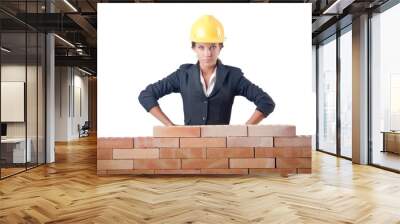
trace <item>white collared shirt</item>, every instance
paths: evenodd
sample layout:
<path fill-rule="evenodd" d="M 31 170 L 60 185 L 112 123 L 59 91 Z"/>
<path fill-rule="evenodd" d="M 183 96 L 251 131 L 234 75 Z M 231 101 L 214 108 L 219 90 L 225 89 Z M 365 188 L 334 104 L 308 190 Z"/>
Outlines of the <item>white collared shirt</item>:
<path fill-rule="evenodd" d="M 205 94 L 208 98 L 211 93 L 215 85 L 216 79 L 216 66 L 211 76 L 208 84 L 208 88 L 206 88 L 205 81 L 202 74 L 201 69 L 200 72 L 200 79 L 202 86 L 204 94 Z"/>

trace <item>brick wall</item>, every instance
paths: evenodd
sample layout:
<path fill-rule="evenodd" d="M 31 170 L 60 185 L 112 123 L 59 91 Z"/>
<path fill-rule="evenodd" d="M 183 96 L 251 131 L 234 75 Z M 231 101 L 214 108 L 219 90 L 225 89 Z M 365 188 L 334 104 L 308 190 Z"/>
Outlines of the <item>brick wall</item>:
<path fill-rule="evenodd" d="M 98 138 L 97 147 L 97 171 L 99 175 L 118 174 L 255 174 L 278 173 L 284 174 L 297 173 L 311 173 L 311 136 L 296 136 L 296 126 L 282 125 L 219 125 L 217 126 L 178 126 L 172 127 L 156 126 L 153 130 L 153 137 L 115 138 Z"/>

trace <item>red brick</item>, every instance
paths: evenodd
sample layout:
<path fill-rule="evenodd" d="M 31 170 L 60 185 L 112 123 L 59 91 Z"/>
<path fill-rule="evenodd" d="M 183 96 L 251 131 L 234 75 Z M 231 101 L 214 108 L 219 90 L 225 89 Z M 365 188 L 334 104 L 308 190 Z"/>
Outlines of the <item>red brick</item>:
<path fill-rule="evenodd" d="M 249 125 L 248 128 L 248 136 L 295 136 L 296 134 L 296 127 L 292 125 Z"/>
<path fill-rule="evenodd" d="M 227 147 L 273 147 L 273 137 L 227 137 Z"/>
<path fill-rule="evenodd" d="M 163 138 L 145 137 L 136 137 L 134 138 L 135 144 L 135 148 L 153 148 L 170 147 L 174 147 L 179 148 L 179 138 Z"/>
<path fill-rule="evenodd" d="M 310 168 L 298 168 L 297 171 L 298 174 L 311 174 L 312 173 L 312 169 Z"/>
<path fill-rule="evenodd" d="M 247 136 L 247 126 L 239 125 L 204 125 L 206 126 L 201 126 L 201 136 L 204 137 L 217 137 L 236 136 Z"/>
<path fill-rule="evenodd" d="M 311 136 L 296 136 L 292 137 L 274 137 L 274 147 L 310 147 L 311 149 Z"/>
<path fill-rule="evenodd" d="M 155 126 L 153 129 L 153 136 L 156 137 L 200 137 L 200 127 L 198 126 L 168 126 L 170 127 L 164 126 Z"/>
<path fill-rule="evenodd" d="M 146 148 L 144 149 L 114 149 L 113 154 L 113 158 L 116 159 L 148 159 L 159 158 L 159 149 L 157 148 Z"/>
<path fill-rule="evenodd" d="M 114 159 L 112 157 L 113 153 L 113 149 L 109 149 L 111 148 L 107 149 L 97 149 L 97 160 L 110 160 Z"/>
<path fill-rule="evenodd" d="M 134 142 L 133 138 L 127 138 L 123 137 L 123 138 L 116 137 L 104 138 L 103 137 L 97 139 L 97 148 L 101 149 L 118 148 L 133 148 L 134 146 Z"/>
<path fill-rule="evenodd" d="M 264 169 L 263 168 L 259 169 L 249 169 L 249 174 L 269 174 L 273 173 L 284 174 L 292 174 L 297 173 L 296 169 L 286 168 L 268 168 Z"/>
<path fill-rule="evenodd" d="M 254 149 L 252 148 L 207 148 L 207 158 L 253 158 L 254 156 Z"/>
<path fill-rule="evenodd" d="M 288 147 L 286 148 L 273 148 L 275 157 L 296 158 L 299 157 L 304 157 L 308 158 L 311 157 L 311 148 L 309 147 Z"/>
<path fill-rule="evenodd" d="M 268 157 L 272 158 L 275 157 L 274 150 L 274 148 L 270 147 L 262 147 L 260 148 L 255 148 L 255 155 L 256 159 L 258 157 L 264 157 L 262 158 Z"/>
<path fill-rule="evenodd" d="M 251 158 L 249 159 L 230 159 L 230 162 L 229 167 L 232 168 L 275 168 L 275 158 Z"/>
<path fill-rule="evenodd" d="M 201 173 L 199 169 L 190 170 L 180 169 L 178 170 L 155 170 L 155 174 L 199 174 Z"/>
<path fill-rule="evenodd" d="M 180 138 L 180 148 L 193 148 L 202 147 L 200 148 L 209 147 L 226 147 L 226 138 Z"/>
<path fill-rule="evenodd" d="M 138 169 L 131 169 L 129 170 L 109 170 L 108 169 L 107 174 L 124 175 L 123 174 L 129 175 L 132 174 L 132 175 L 149 174 L 154 174 L 154 170 Z"/>
<path fill-rule="evenodd" d="M 201 169 L 201 173 L 204 174 L 248 174 L 248 169 Z"/>
<path fill-rule="evenodd" d="M 136 159 L 135 161 L 134 159 L 133 165 L 134 169 L 180 169 L 181 167 L 181 163 L 180 159 Z"/>
<path fill-rule="evenodd" d="M 182 169 L 197 169 L 206 168 L 204 169 L 211 168 L 228 168 L 228 159 L 182 159 Z"/>
<path fill-rule="evenodd" d="M 160 158 L 206 158 L 206 149 L 204 148 L 180 148 L 182 149 L 176 148 L 161 148 L 160 151 Z"/>
<path fill-rule="evenodd" d="M 125 169 L 133 169 L 133 161 L 131 160 L 97 160 L 97 170 L 108 170 Z"/>
<path fill-rule="evenodd" d="M 311 168 L 311 158 L 276 158 L 277 168 Z"/>

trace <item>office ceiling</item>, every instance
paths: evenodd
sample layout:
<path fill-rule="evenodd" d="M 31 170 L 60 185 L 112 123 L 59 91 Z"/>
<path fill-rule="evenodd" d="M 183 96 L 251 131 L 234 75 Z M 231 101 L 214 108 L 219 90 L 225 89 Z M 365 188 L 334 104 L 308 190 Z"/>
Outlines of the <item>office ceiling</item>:
<path fill-rule="evenodd" d="M 0 22 L 2 32 L 8 33 L 5 37 L 16 42 L 15 45 L 18 45 L 17 41 L 25 41 L 18 37 L 18 33 L 23 31 L 27 28 L 30 30 L 36 30 L 42 32 L 55 32 L 60 38 L 56 38 L 56 65 L 61 65 L 78 66 L 86 68 L 96 74 L 97 41 L 97 3 L 130 3 L 155 2 L 159 3 L 182 2 L 182 1 L 117 0 L 50 0 L 53 13 L 47 13 L 51 10 L 45 6 L 45 0 L 32 1 L 8 0 L 0 0 Z M 388 0 L 340 0 L 338 5 L 335 0 L 255 0 L 251 1 L 234 1 L 238 2 L 269 3 L 312 3 L 312 29 L 313 43 L 316 43 L 336 31 L 332 28 L 339 19 L 343 19 L 347 16 L 351 23 L 351 17 L 367 10 L 371 10 L 385 3 Z M 204 1 L 189 1 L 192 2 L 232 2 L 228 1 L 202 0 Z M 73 47 L 64 41 L 65 40 L 73 45 Z M 342 26 L 346 25 L 345 21 Z M 34 46 L 33 42 L 30 46 Z"/>

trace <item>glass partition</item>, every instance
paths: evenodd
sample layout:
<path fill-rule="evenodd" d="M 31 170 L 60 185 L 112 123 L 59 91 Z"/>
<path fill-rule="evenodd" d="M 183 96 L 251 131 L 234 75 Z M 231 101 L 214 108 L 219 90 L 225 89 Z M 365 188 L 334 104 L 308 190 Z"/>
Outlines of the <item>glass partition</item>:
<path fill-rule="evenodd" d="M 1 114 L 2 133 L 1 142 L 1 162 L 2 160 L 1 172 L 2 178 L 26 170 L 26 162 L 31 162 L 31 150 L 27 151 L 26 132 L 27 125 L 26 124 L 26 81 L 27 71 L 26 58 L 27 54 L 26 41 L 26 32 L 10 33 L 3 33 L 1 35 L 1 45 L 2 49 L 1 54 L 1 108 L 0 106 Z"/>
<path fill-rule="evenodd" d="M 1 84 L 0 88 L 1 92 L 0 105 L 1 136 L 0 153 L 0 178 L 4 178 L 36 166 L 45 163 L 45 61 L 46 57 L 45 46 L 46 42 L 45 35 L 35 28 L 27 24 L 17 20 L 8 14 L 0 13 L 0 44 L 1 48 L 0 61 L 0 78 Z M 0 7 L 15 9 L 18 16 L 24 15 L 25 12 L 32 13 L 41 13 L 45 12 L 44 1 L 0 1 Z"/>
<path fill-rule="evenodd" d="M 333 36 L 319 46 L 318 49 L 318 116 L 318 149 L 327 152 L 336 154 L 336 84 L 336 36 Z"/>
<path fill-rule="evenodd" d="M 340 151 L 341 155 L 348 158 L 352 158 L 352 37 L 351 26 L 348 26 L 343 32 L 340 37 L 340 123 L 341 121 L 340 128 L 340 145 L 341 143 Z"/>
<path fill-rule="evenodd" d="M 400 19 L 400 3 L 393 7 L 379 14 L 375 14 L 371 19 L 372 58 L 371 87 L 371 122 L 372 151 L 371 160 L 372 164 L 395 170 L 400 171 L 400 64 L 398 60 L 400 57 L 400 34 L 398 31 L 398 26 Z"/>

